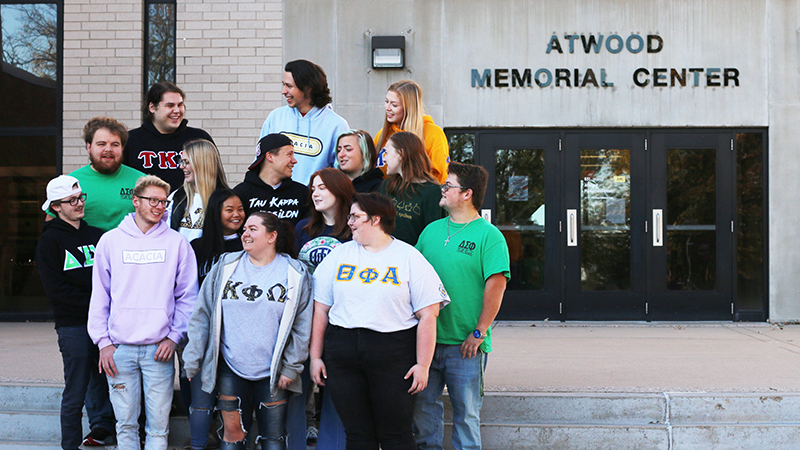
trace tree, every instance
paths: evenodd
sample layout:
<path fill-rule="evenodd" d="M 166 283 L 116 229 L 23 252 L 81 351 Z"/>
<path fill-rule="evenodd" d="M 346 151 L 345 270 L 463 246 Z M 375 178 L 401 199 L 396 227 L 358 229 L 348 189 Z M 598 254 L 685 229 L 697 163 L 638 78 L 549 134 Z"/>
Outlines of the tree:
<path fill-rule="evenodd" d="M 29 72 L 41 78 L 55 80 L 57 76 L 57 59 L 58 55 L 57 38 L 57 4 L 12 4 L 2 6 L 2 37 L 3 57 L 4 61 Z"/>

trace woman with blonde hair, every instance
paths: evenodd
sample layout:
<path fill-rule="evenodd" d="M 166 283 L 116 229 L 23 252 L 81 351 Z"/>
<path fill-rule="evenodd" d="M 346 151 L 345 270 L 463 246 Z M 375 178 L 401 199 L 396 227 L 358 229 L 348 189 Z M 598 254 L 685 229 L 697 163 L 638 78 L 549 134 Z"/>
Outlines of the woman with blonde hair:
<path fill-rule="evenodd" d="M 212 142 L 202 139 L 186 142 L 181 155 L 180 165 L 184 175 L 184 184 L 173 192 L 169 197 L 172 202 L 172 207 L 166 215 L 171 227 L 178 231 L 190 241 L 201 236 L 208 200 L 212 193 L 218 189 L 229 189 L 218 149 Z"/>
<path fill-rule="evenodd" d="M 412 80 L 401 80 L 389 86 L 385 99 L 385 109 L 386 113 L 383 128 L 377 133 L 374 141 L 377 148 L 382 149 L 379 158 L 378 166 L 386 173 L 386 168 L 383 149 L 391 136 L 395 133 L 401 131 L 411 132 L 420 138 L 424 143 L 425 152 L 430 160 L 431 174 L 439 183 L 443 183 L 447 176 L 447 165 L 449 161 L 449 147 L 446 136 L 442 129 L 434 123 L 432 117 L 425 114 L 421 87 Z"/>
<path fill-rule="evenodd" d="M 380 187 L 380 193 L 389 197 L 397 211 L 396 226 L 392 235 L 396 238 L 402 240 L 411 245 L 415 245 L 423 229 L 431 222 L 445 217 L 444 211 L 438 204 L 442 197 L 440 185 L 431 175 L 430 161 L 425 154 L 424 144 L 420 138 L 409 132 L 397 132 L 388 139 L 384 148 L 385 152 L 384 158 L 389 176 Z"/>
<path fill-rule="evenodd" d="M 369 133 L 363 130 L 351 129 L 339 135 L 337 142 L 337 152 L 334 167 L 342 171 L 351 180 L 356 192 L 366 193 L 375 191 L 379 188 L 384 176 L 383 171 L 375 166 L 379 158 L 373 140 Z"/>

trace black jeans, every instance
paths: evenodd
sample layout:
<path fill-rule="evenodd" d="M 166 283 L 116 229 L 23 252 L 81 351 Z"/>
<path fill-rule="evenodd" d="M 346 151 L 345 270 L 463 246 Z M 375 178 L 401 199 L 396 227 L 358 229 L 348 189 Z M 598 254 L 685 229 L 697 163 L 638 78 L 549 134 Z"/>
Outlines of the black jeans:
<path fill-rule="evenodd" d="M 329 393 L 345 428 L 348 450 L 376 450 L 379 446 L 383 450 L 411 450 L 416 448 L 412 430 L 412 421 L 415 397 L 408 393 L 413 380 L 403 378 L 416 361 L 416 328 L 390 333 L 382 333 L 362 328 L 350 329 L 329 325 L 325 333 L 323 359 L 327 368 L 326 393 Z"/>

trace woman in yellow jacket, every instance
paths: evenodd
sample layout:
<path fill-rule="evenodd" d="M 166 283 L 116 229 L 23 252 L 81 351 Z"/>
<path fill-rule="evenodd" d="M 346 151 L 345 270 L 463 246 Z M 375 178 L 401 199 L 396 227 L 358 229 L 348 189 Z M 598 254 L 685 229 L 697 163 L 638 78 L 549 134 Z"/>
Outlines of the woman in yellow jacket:
<path fill-rule="evenodd" d="M 411 80 L 401 80 L 389 86 L 385 100 L 385 106 L 386 114 L 383 128 L 376 135 L 374 141 L 380 153 L 377 166 L 386 174 L 386 168 L 383 149 L 389 137 L 393 134 L 400 131 L 407 131 L 416 135 L 424 141 L 426 153 L 431 162 L 432 175 L 440 184 L 445 182 L 447 175 L 447 168 L 449 161 L 449 146 L 444 132 L 439 126 L 435 125 L 431 116 L 424 114 L 424 108 L 422 100 L 422 92 L 420 86 Z"/>

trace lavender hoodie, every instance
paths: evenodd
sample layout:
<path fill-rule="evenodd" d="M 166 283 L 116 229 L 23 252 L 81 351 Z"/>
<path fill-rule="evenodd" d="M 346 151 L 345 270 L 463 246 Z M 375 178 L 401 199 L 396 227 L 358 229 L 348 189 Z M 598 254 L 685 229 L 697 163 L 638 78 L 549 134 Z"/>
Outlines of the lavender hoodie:
<path fill-rule="evenodd" d="M 87 329 L 94 343 L 101 349 L 109 345 L 127 344 L 134 345 L 156 344 L 166 337 L 177 343 L 184 339 L 197 294 L 197 272 L 195 255 L 188 240 L 170 228 L 164 218 L 144 234 L 138 227 L 132 213 L 125 217 L 121 224 L 103 235 L 96 246 L 92 278 L 92 291 Z"/>

